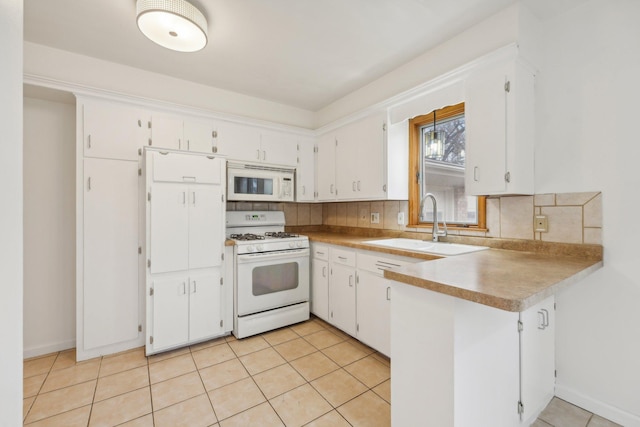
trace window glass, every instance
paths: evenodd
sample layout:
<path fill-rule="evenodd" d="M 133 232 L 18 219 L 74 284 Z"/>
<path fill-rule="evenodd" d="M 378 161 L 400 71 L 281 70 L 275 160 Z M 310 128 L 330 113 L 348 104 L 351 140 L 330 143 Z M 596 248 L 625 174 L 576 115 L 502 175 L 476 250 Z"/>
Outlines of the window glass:
<path fill-rule="evenodd" d="M 484 227 L 484 198 L 465 195 L 465 163 L 466 131 L 464 109 L 464 103 L 435 110 L 435 128 L 434 124 L 434 111 L 410 120 L 411 143 L 414 147 L 410 150 L 412 167 L 416 172 L 416 182 L 410 188 L 411 223 L 419 225 L 432 223 L 434 219 L 440 222 L 446 221 L 448 225 L 468 227 Z M 431 200 L 425 200 L 425 208 L 421 211 L 420 202 L 426 193 L 432 193 L 436 198 L 438 212 L 434 214 Z M 434 140 L 443 141 L 441 150 L 436 145 L 430 145 Z"/>

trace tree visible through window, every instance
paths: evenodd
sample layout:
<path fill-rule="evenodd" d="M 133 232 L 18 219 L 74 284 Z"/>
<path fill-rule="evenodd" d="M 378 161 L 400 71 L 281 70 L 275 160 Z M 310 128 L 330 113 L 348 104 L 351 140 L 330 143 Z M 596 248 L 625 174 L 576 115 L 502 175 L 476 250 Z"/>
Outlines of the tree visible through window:
<path fill-rule="evenodd" d="M 420 217 L 420 201 L 426 192 L 434 194 L 438 202 L 438 210 L 436 217 L 438 222 L 446 221 L 448 225 L 456 225 L 466 227 L 484 227 L 484 199 L 465 195 L 465 128 L 464 103 L 453 106 L 437 110 L 435 127 L 438 132 L 442 132 L 446 135 L 443 158 L 428 158 L 425 146 L 429 132 L 434 130 L 433 112 L 410 120 L 411 167 L 415 172 L 415 182 L 410 185 L 410 219 L 412 224 L 419 225 L 424 223 L 430 225 L 434 220 L 434 213 L 428 201 L 424 217 Z"/>

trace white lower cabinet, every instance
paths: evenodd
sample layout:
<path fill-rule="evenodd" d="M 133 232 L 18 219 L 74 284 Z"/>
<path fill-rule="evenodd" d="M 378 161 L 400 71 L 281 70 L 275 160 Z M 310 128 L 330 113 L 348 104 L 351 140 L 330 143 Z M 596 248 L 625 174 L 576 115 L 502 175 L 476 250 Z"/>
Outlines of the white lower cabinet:
<path fill-rule="evenodd" d="M 391 333 L 393 347 L 391 397 L 393 401 L 392 425 L 412 425 L 417 418 L 425 425 L 465 427 L 486 426 L 507 427 L 531 425 L 554 395 L 554 296 L 549 297 L 537 305 L 519 313 L 506 311 L 398 282 L 392 282 Z"/>
<path fill-rule="evenodd" d="M 310 311 L 317 316 L 325 321 L 329 321 L 329 263 L 328 259 L 329 250 L 328 246 L 311 243 L 311 300 Z"/>
<path fill-rule="evenodd" d="M 195 273 L 190 276 L 181 276 L 163 277 L 152 281 L 153 294 L 151 299 L 153 312 L 153 340 L 152 344 L 155 351 L 170 348 L 222 334 L 223 330 L 221 311 L 222 304 L 220 280 L 220 269 L 214 269 L 205 273 Z"/>
<path fill-rule="evenodd" d="M 368 271 L 358 270 L 357 307 L 356 305 L 357 317 L 357 338 L 366 344 L 384 354 L 390 357 L 390 298 L 389 293 L 390 289 L 389 280 Z"/>
<path fill-rule="evenodd" d="M 383 255 L 376 252 L 350 249 L 333 245 L 312 243 L 311 276 L 311 312 L 317 316 L 335 326 L 385 355 L 390 356 L 390 288 L 391 282 L 383 277 L 384 270 L 419 261 L 411 258 L 389 255 Z"/>

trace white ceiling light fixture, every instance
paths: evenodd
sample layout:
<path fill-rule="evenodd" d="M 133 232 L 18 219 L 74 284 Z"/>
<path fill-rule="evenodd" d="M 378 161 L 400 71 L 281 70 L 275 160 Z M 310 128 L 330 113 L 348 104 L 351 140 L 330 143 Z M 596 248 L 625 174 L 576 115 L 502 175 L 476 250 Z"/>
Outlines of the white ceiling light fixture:
<path fill-rule="evenodd" d="M 194 52 L 200 50 L 206 46 L 208 40 L 207 35 L 207 21 L 204 15 L 190 3 L 184 0 L 137 0 L 136 6 L 137 12 L 137 24 L 141 32 L 151 40 L 159 45 L 172 50 L 183 52 Z"/>

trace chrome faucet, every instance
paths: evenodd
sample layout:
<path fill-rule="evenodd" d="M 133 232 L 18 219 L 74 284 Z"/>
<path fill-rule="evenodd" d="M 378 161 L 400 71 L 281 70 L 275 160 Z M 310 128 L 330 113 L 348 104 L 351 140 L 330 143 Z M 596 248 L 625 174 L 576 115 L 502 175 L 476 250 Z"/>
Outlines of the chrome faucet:
<path fill-rule="evenodd" d="M 425 202 L 428 198 L 432 200 L 433 212 L 432 242 L 438 242 L 439 237 L 445 237 L 447 234 L 447 228 L 445 220 L 443 219 L 444 230 L 440 232 L 438 225 L 437 212 L 437 202 L 435 196 L 431 193 L 426 193 L 421 200 L 420 205 L 420 214 L 421 218 L 425 218 L 425 211 L 424 213 Z"/>

